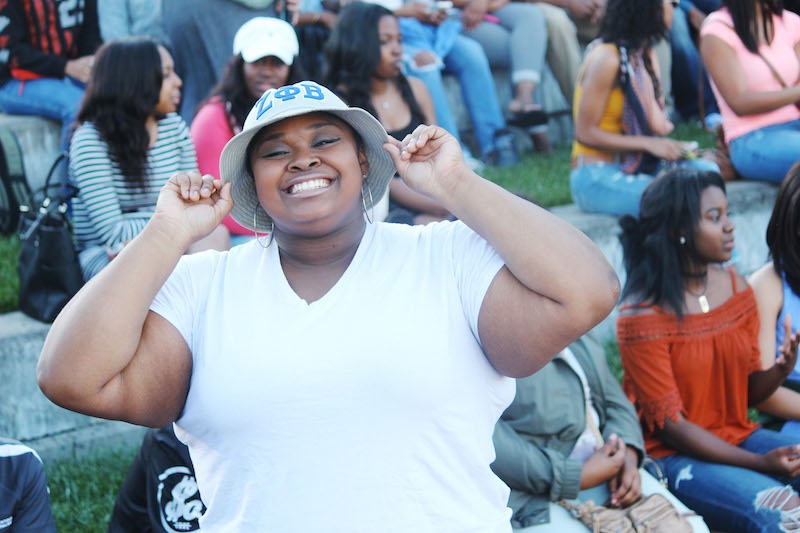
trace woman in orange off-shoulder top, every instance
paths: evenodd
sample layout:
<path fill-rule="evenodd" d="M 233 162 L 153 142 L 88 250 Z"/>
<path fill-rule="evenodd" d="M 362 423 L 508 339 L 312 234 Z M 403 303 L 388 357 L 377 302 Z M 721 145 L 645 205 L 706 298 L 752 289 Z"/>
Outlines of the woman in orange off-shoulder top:
<path fill-rule="evenodd" d="M 798 336 L 787 333 L 778 363 L 768 370 L 761 370 L 758 343 L 759 322 L 754 295 L 742 276 L 720 265 L 732 258 L 734 225 L 729 217 L 724 183 L 717 173 L 676 168 L 663 173 L 646 188 L 641 199 L 639 218 L 623 217 L 621 239 L 627 277 L 616 331 L 625 372 L 623 388 L 637 409 L 644 431 L 646 448 L 666 476 L 671 490 L 688 506 L 701 514 L 712 530 L 757 532 L 794 530 L 800 527 L 800 447 L 796 438 L 764 429 L 748 419 L 747 408 L 767 398 L 790 372 L 797 357 Z"/>

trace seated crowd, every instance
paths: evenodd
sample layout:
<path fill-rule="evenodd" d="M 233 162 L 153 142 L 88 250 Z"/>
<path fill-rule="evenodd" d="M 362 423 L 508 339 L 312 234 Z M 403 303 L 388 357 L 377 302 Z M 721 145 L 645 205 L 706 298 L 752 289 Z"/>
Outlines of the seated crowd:
<path fill-rule="evenodd" d="M 513 528 L 532 533 L 588 530 L 579 516 L 587 501 L 623 509 L 647 495 L 662 494 L 695 531 L 800 531 L 800 371 L 795 317 L 800 316 L 800 76 L 800 17 L 778 0 L 456 0 L 449 2 L 378 0 L 371 2 L 220 0 L 185 2 L 87 0 L 69 12 L 50 0 L 37 3 L 9 0 L 0 9 L 10 22 L 0 31 L 0 111 L 40 115 L 62 121 L 62 144 L 69 152 L 68 179 L 79 189 L 72 205 L 75 245 L 86 281 L 102 271 L 149 222 L 162 186 L 175 172 L 195 170 L 217 177 L 225 144 L 246 127 L 246 116 L 268 89 L 289 100 L 295 95 L 279 88 L 312 78 L 374 116 L 391 136 L 401 140 L 424 124 L 439 124 L 458 140 L 472 169 L 519 162 L 513 129 L 530 136 L 535 146 L 546 151 L 548 111 L 541 107 L 541 85 L 548 67 L 571 106 L 575 130 L 569 179 L 573 200 L 584 211 L 619 215 L 626 277 L 616 330 L 624 377 L 620 384 L 607 366 L 604 351 L 587 334 L 532 376 L 517 380 L 516 398 L 495 426 L 493 471 L 509 486 Z M 108 531 L 197 530 L 203 509 L 188 451 L 169 426 L 148 432 L 116 502 Z M 780 183 L 766 238 L 772 261 L 747 280 L 730 265 L 735 242 L 721 170 L 728 168 L 742 178 Z M 0 442 L 0 494 L 31 496 L 7 510 L 0 497 L 0 529 L 21 524 L 53 530 L 41 460 L 18 442 Z M 416 225 L 456 218 L 442 204 L 413 190 L 397 174 L 370 213 L 378 220 Z M 254 233 L 228 217 L 217 229 L 185 251 L 225 250 L 253 239 Z M 672 140 L 673 118 L 696 118 L 711 128 L 719 126 L 717 151 L 701 152 L 693 139 Z M 475 139 L 461 138 L 442 83 L 443 72 L 456 76 Z M 490 68 L 507 69 L 511 94 L 504 110 Z M 59 12 L 49 30 L 31 22 L 46 12 Z M 665 48 L 673 64 L 663 68 L 659 57 Z"/>

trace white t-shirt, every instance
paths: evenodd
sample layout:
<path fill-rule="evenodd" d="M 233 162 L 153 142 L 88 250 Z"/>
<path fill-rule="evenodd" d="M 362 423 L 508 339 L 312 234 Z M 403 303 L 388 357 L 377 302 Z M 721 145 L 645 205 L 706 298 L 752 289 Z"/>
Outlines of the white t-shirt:
<path fill-rule="evenodd" d="M 357 532 L 510 532 L 507 486 L 489 470 L 494 457 L 492 434 L 496 421 L 515 396 L 514 380 L 500 375 L 487 360 L 478 341 L 477 319 L 485 293 L 504 262 L 489 245 L 461 222 L 415 227 L 385 223 L 369 224 L 349 268 L 329 292 L 311 305 L 299 298 L 286 281 L 275 244 L 264 250 L 255 240 L 225 253 L 211 252 L 183 257 L 150 308 L 170 321 L 182 334 L 194 357 L 191 384 L 183 414 L 175 424 L 177 437 L 189 446 L 200 491 L 208 510 L 201 522 L 202 531 Z"/>

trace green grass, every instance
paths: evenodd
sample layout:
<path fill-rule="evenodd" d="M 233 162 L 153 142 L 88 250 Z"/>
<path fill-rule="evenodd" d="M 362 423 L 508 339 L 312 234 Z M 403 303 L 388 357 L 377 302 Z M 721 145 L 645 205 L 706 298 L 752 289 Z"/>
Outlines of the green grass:
<path fill-rule="evenodd" d="M 105 451 L 92 457 L 86 457 L 79 460 L 64 460 L 46 464 L 46 468 L 52 509 L 58 532 L 105 533 L 119 488 L 138 449 L 126 449 Z"/>
<path fill-rule="evenodd" d="M 487 168 L 482 174 L 487 178 L 508 190 L 546 207 L 565 204 L 571 202 L 569 183 L 571 145 L 556 146 L 552 153 L 547 155 L 538 154 L 524 155 L 520 164 L 509 168 Z"/>
<path fill-rule="evenodd" d="M 0 313 L 4 313 L 18 308 L 18 301 L 17 297 L 19 288 L 19 281 L 17 273 L 17 260 L 19 253 L 19 239 L 15 236 L 6 237 L 0 237 Z"/>

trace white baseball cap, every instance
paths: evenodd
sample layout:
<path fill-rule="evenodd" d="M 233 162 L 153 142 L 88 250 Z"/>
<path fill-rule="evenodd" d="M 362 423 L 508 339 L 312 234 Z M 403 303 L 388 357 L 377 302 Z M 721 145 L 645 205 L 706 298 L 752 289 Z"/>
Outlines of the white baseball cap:
<path fill-rule="evenodd" d="M 368 190 L 364 195 L 364 207 L 368 210 L 382 198 L 390 181 L 397 171 L 390 156 L 382 147 L 388 140 L 388 135 L 380 122 L 365 110 L 355 107 L 349 107 L 330 90 L 312 81 L 304 81 L 296 84 L 274 89 L 268 89 L 256 103 L 246 118 L 243 129 L 226 144 L 220 156 L 220 175 L 223 183 L 231 182 L 234 205 L 231 215 L 235 221 L 244 227 L 255 231 L 257 226 L 261 232 L 271 227 L 272 221 L 259 202 L 253 176 L 247 172 L 247 149 L 254 136 L 264 127 L 289 117 L 318 112 L 330 113 L 350 125 L 359 135 L 363 143 L 369 167 L 365 180 Z"/>
<path fill-rule="evenodd" d="M 299 52 L 299 44 L 294 28 L 288 23 L 280 19 L 268 17 L 256 17 L 243 24 L 235 34 L 233 44 L 233 53 L 242 55 L 245 62 L 252 63 L 263 57 L 270 56 L 278 57 L 285 65 L 291 65 Z"/>

